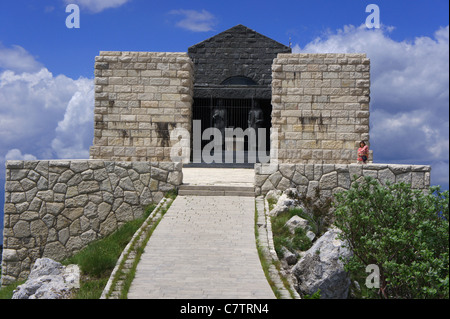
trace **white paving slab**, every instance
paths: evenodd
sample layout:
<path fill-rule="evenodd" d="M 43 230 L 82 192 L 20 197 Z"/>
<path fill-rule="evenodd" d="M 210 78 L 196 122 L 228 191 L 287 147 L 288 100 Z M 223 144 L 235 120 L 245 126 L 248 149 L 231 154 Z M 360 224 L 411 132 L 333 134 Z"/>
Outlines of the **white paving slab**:
<path fill-rule="evenodd" d="M 128 299 L 159 298 L 176 299 L 180 298 L 193 299 L 230 299 L 238 298 L 250 299 L 254 298 L 263 299 L 275 298 L 262 270 L 256 247 L 254 228 L 255 199 L 250 197 L 224 196 L 178 196 L 153 233 L 138 265 L 135 278 L 128 294 Z"/>
<path fill-rule="evenodd" d="M 254 186 L 254 169 L 228 168 L 183 168 L 183 184 L 196 185 L 215 185 L 219 186 L 223 185 L 232 186 Z"/>

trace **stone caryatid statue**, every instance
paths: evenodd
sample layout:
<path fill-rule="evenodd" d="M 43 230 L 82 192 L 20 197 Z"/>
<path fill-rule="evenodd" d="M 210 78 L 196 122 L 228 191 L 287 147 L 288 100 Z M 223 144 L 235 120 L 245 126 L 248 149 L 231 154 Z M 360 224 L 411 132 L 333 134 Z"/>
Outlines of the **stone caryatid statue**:
<path fill-rule="evenodd" d="M 226 110 L 223 105 L 223 102 L 220 98 L 213 110 L 212 115 L 213 122 L 214 128 L 215 128 L 219 129 L 222 135 L 222 145 L 224 145 L 225 137 L 225 129 L 227 125 L 227 114 Z"/>
<path fill-rule="evenodd" d="M 259 146 L 262 141 L 259 141 L 258 136 L 258 129 L 264 127 L 264 114 L 259 104 L 259 101 L 255 100 L 252 104 L 252 106 L 249 112 L 248 119 L 248 127 L 254 129 L 254 134 L 255 134 L 258 147 L 257 148 L 255 144 L 255 149 L 259 149 Z"/>
<path fill-rule="evenodd" d="M 248 127 L 254 128 L 256 133 L 258 132 L 258 128 L 262 128 L 264 123 L 264 114 L 259 104 L 259 101 L 254 101 L 252 105 L 250 112 L 249 110 L 248 121 Z"/>
<path fill-rule="evenodd" d="M 224 131 L 227 123 L 226 122 L 226 111 L 223 105 L 223 101 L 222 100 L 218 100 L 217 104 L 214 108 L 213 111 L 213 115 L 212 115 L 214 127 L 220 130 L 222 134 L 223 135 L 224 135 Z"/>

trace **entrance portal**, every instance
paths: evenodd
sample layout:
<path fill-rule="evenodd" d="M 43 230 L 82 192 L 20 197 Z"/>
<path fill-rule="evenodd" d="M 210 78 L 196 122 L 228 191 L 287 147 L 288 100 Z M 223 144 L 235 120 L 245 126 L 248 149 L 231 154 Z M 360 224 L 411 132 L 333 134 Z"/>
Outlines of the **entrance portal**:
<path fill-rule="evenodd" d="M 194 78 L 192 120 L 193 125 L 191 161 L 197 166 L 242 167 L 253 167 L 255 162 L 266 163 L 270 161 L 270 142 L 272 86 L 272 68 L 273 60 L 281 53 L 291 53 L 291 48 L 242 25 L 238 25 L 188 48 L 188 54 L 193 63 Z M 252 142 L 256 135 L 259 142 Z M 201 123 L 201 129 L 194 130 Z M 201 156 L 197 153 L 201 148 Z M 229 136 L 232 131 L 235 136 Z M 214 161 L 210 162 L 213 155 Z M 259 149 L 255 150 L 258 145 Z"/>
<path fill-rule="evenodd" d="M 210 128 L 215 128 L 219 130 L 222 136 L 221 150 L 222 152 L 222 160 L 212 162 L 217 166 L 252 167 L 255 162 L 260 162 L 258 155 L 254 160 L 248 152 L 253 150 L 268 156 L 270 151 L 270 138 L 271 116 L 272 107 L 270 99 L 230 99 L 208 98 L 194 98 L 192 120 L 201 123 L 201 141 L 195 141 L 199 144 L 197 144 L 192 141 L 191 145 L 200 145 L 202 150 L 216 138 L 212 136 L 205 136 L 204 131 Z M 256 140 L 252 140 L 248 134 L 238 134 L 231 136 L 230 132 L 238 133 L 243 131 L 245 133 L 249 132 L 248 127 L 255 128 Z M 242 151 L 244 155 L 244 162 L 240 163 L 238 151 Z M 230 164 L 230 157 L 226 157 L 226 152 L 231 152 L 233 160 Z M 210 155 L 213 156 L 218 147 L 211 149 Z M 200 166 L 201 162 L 193 165 Z M 191 154 L 191 162 L 193 161 L 192 152 Z M 199 138 L 197 135 L 192 138 Z"/>

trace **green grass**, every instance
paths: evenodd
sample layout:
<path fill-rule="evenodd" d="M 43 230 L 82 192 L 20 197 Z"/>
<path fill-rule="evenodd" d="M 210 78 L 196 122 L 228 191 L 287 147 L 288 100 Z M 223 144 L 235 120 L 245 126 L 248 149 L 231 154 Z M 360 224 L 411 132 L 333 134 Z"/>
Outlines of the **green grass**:
<path fill-rule="evenodd" d="M 26 282 L 25 281 L 25 280 L 21 281 L 20 281 L 7 286 L 0 289 L 0 300 L 7 299 L 11 299 L 13 295 L 14 290 L 20 285 Z M 1 271 L 0 274 L 1 276 Z"/>
<path fill-rule="evenodd" d="M 115 266 L 118 258 L 133 235 L 145 219 L 141 218 L 140 219 L 134 220 L 125 224 L 115 232 L 101 240 L 96 241 L 90 244 L 80 252 L 64 261 L 63 264 L 78 264 L 83 274 L 89 275 L 90 277 L 99 278 L 111 272 Z"/>
<path fill-rule="evenodd" d="M 263 249 L 262 249 L 257 239 L 257 249 L 262 268 L 266 278 L 276 298 L 279 299 L 281 298 L 281 294 L 274 282 L 271 278 L 269 272 L 270 262 L 266 259 Z"/>
<path fill-rule="evenodd" d="M 271 278 L 269 273 L 269 269 L 271 260 L 269 261 L 267 258 L 259 241 L 259 234 L 257 222 L 258 218 L 258 211 L 256 205 L 256 201 L 255 203 L 255 223 L 254 227 L 255 231 L 256 245 L 258 254 L 263 271 L 268 282 L 276 298 L 279 299 L 281 298 L 281 295 L 275 284 Z"/>
<path fill-rule="evenodd" d="M 270 211 L 275 207 L 277 203 L 277 199 L 273 198 L 267 198 L 267 201 L 269 205 L 269 211 Z"/>
<path fill-rule="evenodd" d="M 99 299 L 104 288 L 122 252 L 135 233 L 153 210 L 157 206 L 153 204 L 146 207 L 143 217 L 129 222 L 125 224 L 116 231 L 108 236 L 104 238 L 91 243 L 80 252 L 62 262 L 65 265 L 72 264 L 76 264 L 80 267 L 81 273 L 81 279 L 80 288 L 74 298 L 77 299 Z"/>
<path fill-rule="evenodd" d="M 85 277 L 84 280 L 81 281 L 79 290 L 76 294 L 73 299 L 99 299 L 103 291 L 103 290 L 107 283 L 109 278 L 108 277 L 96 278 L 94 279 Z"/>
<path fill-rule="evenodd" d="M 255 201 L 255 232 L 256 244 L 259 257 L 262 268 L 266 278 L 274 294 L 277 299 L 281 299 L 282 297 L 281 293 L 272 279 L 270 275 L 269 268 L 273 265 L 277 269 L 279 276 L 282 281 L 284 286 L 288 291 L 292 299 L 296 299 L 295 298 L 294 294 L 287 279 L 281 274 L 281 265 L 279 261 L 275 261 L 271 258 L 270 254 L 267 250 L 267 248 L 262 247 L 259 241 L 259 234 L 257 222 L 258 218 L 258 212 L 257 207 Z M 264 214 L 264 212 L 261 213 Z"/>
<path fill-rule="evenodd" d="M 275 249 L 279 258 L 283 258 L 282 249 L 283 246 L 289 250 L 293 252 L 297 250 L 306 251 L 311 247 L 312 243 L 310 239 L 306 235 L 306 231 L 302 228 L 297 228 L 294 234 L 292 234 L 287 226 L 285 226 L 286 222 L 294 216 L 298 216 L 304 218 L 304 214 L 302 209 L 291 209 L 286 212 L 280 214 L 277 216 L 272 216 L 271 218 L 273 237 Z"/>

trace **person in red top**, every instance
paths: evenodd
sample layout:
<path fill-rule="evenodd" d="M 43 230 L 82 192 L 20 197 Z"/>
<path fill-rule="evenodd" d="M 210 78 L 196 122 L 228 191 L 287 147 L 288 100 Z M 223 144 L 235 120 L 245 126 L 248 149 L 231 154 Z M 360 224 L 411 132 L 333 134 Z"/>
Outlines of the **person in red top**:
<path fill-rule="evenodd" d="M 369 154 L 369 149 L 365 142 L 363 141 L 360 142 L 360 146 L 358 149 L 358 156 L 357 160 L 359 164 L 366 164 Z"/>

